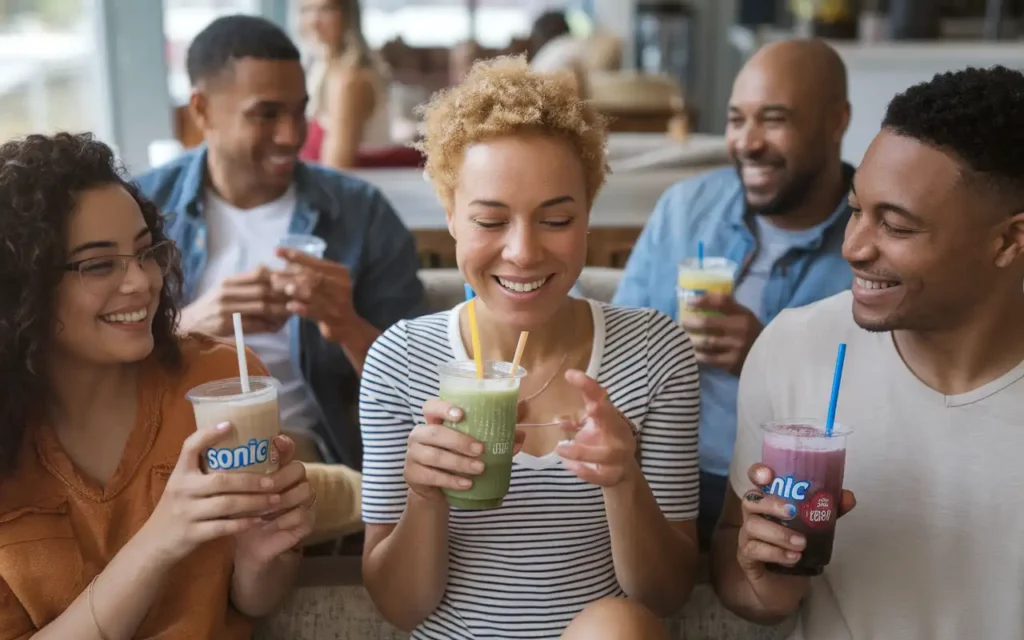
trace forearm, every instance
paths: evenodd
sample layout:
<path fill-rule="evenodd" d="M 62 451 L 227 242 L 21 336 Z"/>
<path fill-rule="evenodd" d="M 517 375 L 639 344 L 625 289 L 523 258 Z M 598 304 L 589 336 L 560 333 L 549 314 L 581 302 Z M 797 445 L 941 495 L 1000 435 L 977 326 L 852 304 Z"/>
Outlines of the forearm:
<path fill-rule="evenodd" d="M 236 557 L 231 589 L 231 599 L 235 607 L 241 612 L 251 617 L 262 617 L 274 610 L 283 600 L 293 587 L 302 556 L 300 550 L 289 550 L 267 563 L 259 563 Z"/>
<path fill-rule="evenodd" d="M 692 590 L 698 562 L 698 549 L 696 543 L 674 528 L 665 518 L 638 465 L 634 466 L 620 485 L 604 489 L 604 498 L 611 536 L 614 565 L 618 581 L 629 596 L 641 602 L 659 615 L 670 615 L 685 603 Z"/>
<path fill-rule="evenodd" d="M 411 631 L 430 615 L 439 604 L 446 588 L 448 569 L 448 522 L 449 510 L 447 504 L 428 500 L 409 490 L 406 509 L 393 531 L 364 557 L 363 566 L 364 584 L 385 619 L 400 629 Z"/>
<path fill-rule="evenodd" d="M 162 557 L 148 546 L 144 533 L 140 532 L 119 551 L 92 584 L 92 607 L 89 601 L 89 587 L 58 617 L 31 638 L 35 640 L 128 640 L 135 636 L 139 626 L 160 594 L 166 578 L 175 561 Z"/>
<path fill-rule="evenodd" d="M 715 532 L 712 546 L 711 561 L 711 574 L 713 586 L 717 595 L 725 607 L 740 617 L 759 624 L 770 625 L 779 623 L 797 610 L 808 589 L 809 578 L 779 574 L 763 571 L 756 579 L 750 578 L 740 565 L 737 556 L 739 528 L 722 524 Z"/>
<path fill-rule="evenodd" d="M 382 332 L 363 318 L 356 316 L 349 329 L 343 332 L 340 346 L 357 373 L 361 375 L 369 351 L 372 345 Z"/>

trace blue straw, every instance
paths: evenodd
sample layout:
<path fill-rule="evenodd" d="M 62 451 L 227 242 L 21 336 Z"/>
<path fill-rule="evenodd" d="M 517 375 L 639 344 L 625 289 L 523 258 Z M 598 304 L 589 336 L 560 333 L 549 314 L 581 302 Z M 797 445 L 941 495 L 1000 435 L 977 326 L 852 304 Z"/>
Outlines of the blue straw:
<path fill-rule="evenodd" d="M 704 256 L 705 250 L 703 241 L 698 241 L 698 268 L 703 270 L 704 266 Z"/>
<path fill-rule="evenodd" d="M 464 283 L 465 298 L 467 302 L 468 301 L 474 298 L 476 294 L 468 283 Z"/>
<path fill-rule="evenodd" d="M 842 375 L 845 359 L 847 344 L 841 343 L 838 348 L 833 381 L 826 423 L 826 437 L 831 437 L 833 429 Z"/>

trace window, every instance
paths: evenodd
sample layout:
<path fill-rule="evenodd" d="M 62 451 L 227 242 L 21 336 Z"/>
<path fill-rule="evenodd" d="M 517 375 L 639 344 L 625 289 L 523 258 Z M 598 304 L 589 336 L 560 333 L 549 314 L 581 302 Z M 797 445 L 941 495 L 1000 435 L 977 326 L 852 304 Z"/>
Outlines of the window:
<path fill-rule="evenodd" d="M 535 16 L 546 10 L 556 10 L 585 5 L 588 0 L 477 0 L 475 19 L 471 14 L 468 0 L 363 0 L 363 27 L 370 46 L 377 47 L 400 36 L 407 45 L 415 47 L 450 46 L 469 39 L 474 30 L 477 43 L 486 48 L 505 48 L 513 38 L 527 37 Z"/>
<path fill-rule="evenodd" d="M 32 133 L 52 133 L 63 130 L 78 132 L 96 130 L 99 126 L 101 103 L 99 98 L 101 89 L 99 61 L 93 0 L 0 0 L 0 129 L 0 141 Z"/>
<path fill-rule="evenodd" d="M 190 89 L 185 63 L 187 50 L 193 38 L 211 22 L 220 16 L 243 13 L 256 15 L 260 13 L 260 0 L 164 0 L 164 30 L 166 45 L 165 52 L 168 68 L 168 86 L 172 101 L 177 105 L 185 104 L 188 100 Z"/>

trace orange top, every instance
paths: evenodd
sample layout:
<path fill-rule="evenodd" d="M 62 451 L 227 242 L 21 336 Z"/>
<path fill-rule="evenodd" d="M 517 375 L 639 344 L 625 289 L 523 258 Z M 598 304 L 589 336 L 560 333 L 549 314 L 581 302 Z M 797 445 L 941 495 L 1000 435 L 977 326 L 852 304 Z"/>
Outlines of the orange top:
<path fill-rule="evenodd" d="M 48 426 L 29 431 L 14 475 L 0 482 L 0 640 L 27 637 L 59 616 L 149 518 L 161 497 L 184 441 L 196 429 L 192 408 L 184 394 L 197 384 L 238 375 L 236 349 L 231 345 L 208 338 L 192 337 L 182 340 L 183 367 L 173 376 L 151 359 L 142 365 L 136 426 L 129 437 L 117 469 L 105 488 L 78 471 Z M 202 545 L 172 570 L 163 589 L 137 631 L 136 637 L 241 639 L 252 637 L 252 622 L 231 606 L 229 595 L 233 564 L 233 538 L 225 538 Z M 264 366 L 250 352 L 248 369 L 252 375 L 267 375 Z"/>

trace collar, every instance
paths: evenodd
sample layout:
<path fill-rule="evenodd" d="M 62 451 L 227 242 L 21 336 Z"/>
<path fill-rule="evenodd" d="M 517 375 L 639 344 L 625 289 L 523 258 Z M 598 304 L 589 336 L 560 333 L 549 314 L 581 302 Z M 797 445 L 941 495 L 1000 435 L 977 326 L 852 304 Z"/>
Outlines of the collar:
<path fill-rule="evenodd" d="M 339 215 L 342 209 L 333 193 L 322 186 L 317 170 L 300 160 L 296 164 L 293 179 L 296 187 L 297 211 L 308 215 L 325 214 L 333 218 Z M 207 176 L 208 148 L 205 141 L 195 149 L 190 160 L 184 168 L 181 180 L 181 186 L 179 199 L 172 208 L 176 211 L 182 211 L 193 217 L 201 217 L 201 203 L 203 199 Z"/>
<path fill-rule="evenodd" d="M 828 232 L 837 225 L 845 225 L 850 213 L 846 191 L 848 191 L 856 169 L 844 161 L 841 165 L 843 183 L 845 187 L 844 194 L 829 217 L 814 227 L 815 233 L 809 234 L 808 240 L 800 247 L 812 250 L 820 249 Z M 742 184 L 737 175 L 737 198 L 739 205 L 729 208 L 727 222 L 738 228 L 750 229 L 749 220 L 749 215 L 746 209 Z"/>

